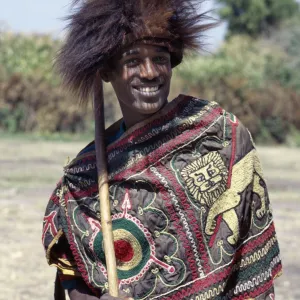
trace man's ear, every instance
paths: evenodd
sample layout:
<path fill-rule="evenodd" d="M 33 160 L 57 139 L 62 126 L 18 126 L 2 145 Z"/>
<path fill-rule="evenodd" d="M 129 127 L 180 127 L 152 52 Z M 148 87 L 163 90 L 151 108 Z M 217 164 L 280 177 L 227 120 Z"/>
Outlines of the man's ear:
<path fill-rule="evenodd" d="M 107 71 L 101 71 L 100 74 L 102 80 L 107 83 L 111 81 L 111 73 Z"/>

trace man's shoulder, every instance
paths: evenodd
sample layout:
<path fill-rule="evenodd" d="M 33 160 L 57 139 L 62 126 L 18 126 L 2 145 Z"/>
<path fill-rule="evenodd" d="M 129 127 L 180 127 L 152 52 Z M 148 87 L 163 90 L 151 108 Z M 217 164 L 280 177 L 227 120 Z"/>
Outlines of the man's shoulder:
<path fill-rule="evenodd" d="M 224 109 L 217 101 L 213 101 L 207 100 L 192 96 L 186 95 L 181 95 L 186 103 L 186 107 L 193 107 L 192 111 L 193 115 L 202 114 L 203 112 L 207 112 L 210 122 L 206 125 L 215 127 L 209 132 L 212 132 L 215 128 L 217 136 L 222 136 L 224 140 L 236 140 L 238 144 L 238 148 L 243 152 L 248 152 L 255 147 L 253 139 L 249 130 L 235 114 Z M 198 122 L 202 122 L 204 120 L 202 119 Z"/>
<path fill-rule="evenodd" d="M 93 141 L 88 144 L 81 150 L 80 151 L 76 156 L 76 158 L 77 158 L 83 155 L 89 154 L 91 154 L 89 155 L 94 154 L 95 150 L 95 142 Z"/>
<path fill-rule="evenodd" d="M 192 112 L 197 113 L 198 109 L 200 112 L 201 110 L 212 111 L 217 111 L 221 112 L 225 111 L 222 107 L 218 102 L 205 99 L 194 96 L 182 94 L 181 93 L 178 97 L 173 100 L 173 101 L 177 101 L 185 106 L 186 109 L 193 107 Z"/>
<path fill-rule="evenodd" d="M 96 170 L 96 162 L 95 145 L 94 141 L 85 146 L 77 155 L 76 155 L 74 159 L 64 166 L 64 171 L 65 175 L 79 175 L 81 176 L 86 173 L 90 173 L 94 173 L 93 170 Z"/>

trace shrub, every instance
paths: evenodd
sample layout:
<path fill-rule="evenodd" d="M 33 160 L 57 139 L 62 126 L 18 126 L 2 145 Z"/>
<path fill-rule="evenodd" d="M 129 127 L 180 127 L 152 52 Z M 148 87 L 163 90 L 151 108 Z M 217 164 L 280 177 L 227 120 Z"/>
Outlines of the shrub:
<path fill-rule="evenodd" d="M 35 78 L 25 78 L 20 75 L 14 75 L 7 82 L 0 84 L 0 129 L 11 132 L 31 132 L 33 131 L 46 133 L 61 132 L 85 132 L 91 129 L 90 123 L 93 121 L 93 115 L 91 105 L 87 107 L 80 107 L 78 100 L 73 97 L 70 93 L 59 87 L 53 87 L 43 80 Z M 107 123 L 111 123 L 118 114 L 117 106 L 113 104 L 112 93 L 109 89 L 106 92 L 106 102 L 105 106 Z"/>
<path fill-rule="evenodd" d="M 281 49 L 270 45 L 262 41 L 254 41 L 248 37 L 236 36 L 231 39 L 215 54 L 209 57 L 195 57 L 188 60 L 175 72 L 176 78 L 176 89 L 182 89 L 207 99 L 219 102 L 225 109 L 236 114 L 255 136 L 257 140 L 264 141 L 271 141 L 284 143 L 292 125 L 300 130 L 299 118 L 300 114 L 300 93 L 281 82 L 278 78 L 283 66 L 289 59 L 288 55 Z"/>
<path fill-rule="evenodd" d="M 0 129 L 5 131 L 14 132 L 26 132 L 31 131 L 44 132 L 79 132 L 92 131 L 91 122 L 92 124 L 93 116 L 91 105 L 86 108 L 80 107 L 79 102 L 73 95 L 60 86 L 59 76 L 55 72 L 53 68 L 53 59 L 60 44 L 59 40 L 53 38 L 49 35 L 29 35 L 23 34 L 1 33 L 0 39 Z M 112 123 L 115 118 L 120 115 L 116 102 L 113 98 L 113 94 L 110 88 L 105 88 L 106 101 L 105 106 L 107 123 Z"/>
<path fill-rule="evenodd" d="M 280 44 L 275 38 L 267 41 L 256 41 L 244 36 L 236 36 L 229 40 L 214 54 L 210 56 L 195 56 L 188 59 L 179 67 L 175 69 L 172 85 L 171 96 L 175 96 L 179 93 L 189 94 L 219 102 L 225 109 L 234 113 L 241 119 L 259 141 L 285 142 L 287 136 L 295 136 L 295 130 L 300 130 L 300 70 L 292 68 L 293 64 L 299 63 L 300 44 L 289 39 L 283 40 Z M 6 33 L 0 36 L 0 127 L 1 131 L 20 132 L 36 131 L 41 132 L 93 132 L 93 114 L 91 104 L 86 108 L 80 107 L 78 101 L 65 89 L 60 87 L 60 81 L 52 66 L 52 60 L 61 42 L 46 35 L 15 35 Z M 106 121 L 108 125 L 121 116 L 120 110 L 113 91 L 110 85 L 105 85 L 105 99 Z M 297 28 L 294 34 L 298 34 Z"/>
<path fill-rule="evenodd" d="M 22 74 L 23 77 L 36 77 L 44 80 L 51 84 L 58 85 L 59 83 L 58 77 L 53 70 L 53 61 L 55 54 L 59 47 L 60 43 L 59 39 L 55 39 L 49 35 L 41 34 L 27 35 L 29 34 L 18 34 L 7 32 L 0 32 L 0 64 L 2 71 L 2 79 L 4 78 L 8 79 L 15 74 Z"/>

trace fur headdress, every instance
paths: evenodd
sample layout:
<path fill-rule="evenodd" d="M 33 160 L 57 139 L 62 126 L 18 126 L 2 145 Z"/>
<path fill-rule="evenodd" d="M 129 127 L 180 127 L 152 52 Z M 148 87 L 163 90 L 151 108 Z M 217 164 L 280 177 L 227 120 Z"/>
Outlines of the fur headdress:
<path fill-rule="evenodd" d="M 203 0 L 74 0 L 73 6 L 74 12 L 69 18 L 69 33 L 64 44 L 57 57 L 57 64 L 65 84 L 80 95 L 82 99 L 87 98 L 91 91 L 97 72 L 108 67 L 110 59 L 121 49 L 137 42 L 150 43 L 164 46 L 168 48 L 171 55 L 172 68 L 181 63 L 185 50 L 198 50 L 201 46 L 201 36 L 204 31 L 214 26 L 216 23 L 204 24 L 202 23 L 210 19 L 205 13 L 198 13 Z"/>

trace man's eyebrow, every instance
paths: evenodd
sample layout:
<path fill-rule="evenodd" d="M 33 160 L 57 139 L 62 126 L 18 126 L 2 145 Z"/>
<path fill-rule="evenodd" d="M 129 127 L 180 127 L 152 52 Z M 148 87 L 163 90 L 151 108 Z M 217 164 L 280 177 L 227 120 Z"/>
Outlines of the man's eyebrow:
<path fill-rule="evenodd" d="M 140 53 L 139 49 L 131 49 L 127 51 L 125 51 L 122 55 L 122 57 L 125 57 L 131 55 L 136 55 Z M 155 51 L 155 52 L 160 53 L 168 53 L 168 50 L 166 48 L 162 47 L 157 47 Z"/>
<path fill-rule="evenodd" d="M 161 53 L 168 53 L 169 52 L 166 48 L 162 47 L 157 47 L 156 50 L 156 52 Z"/>
<path fill-rule="evenodd" d="M 122 56 L 123 57 L 131 55 L 135 55 L 140 53 L 138 49 L 132 49 L 130 50 L 129 50 L 123 53 Z"/>

